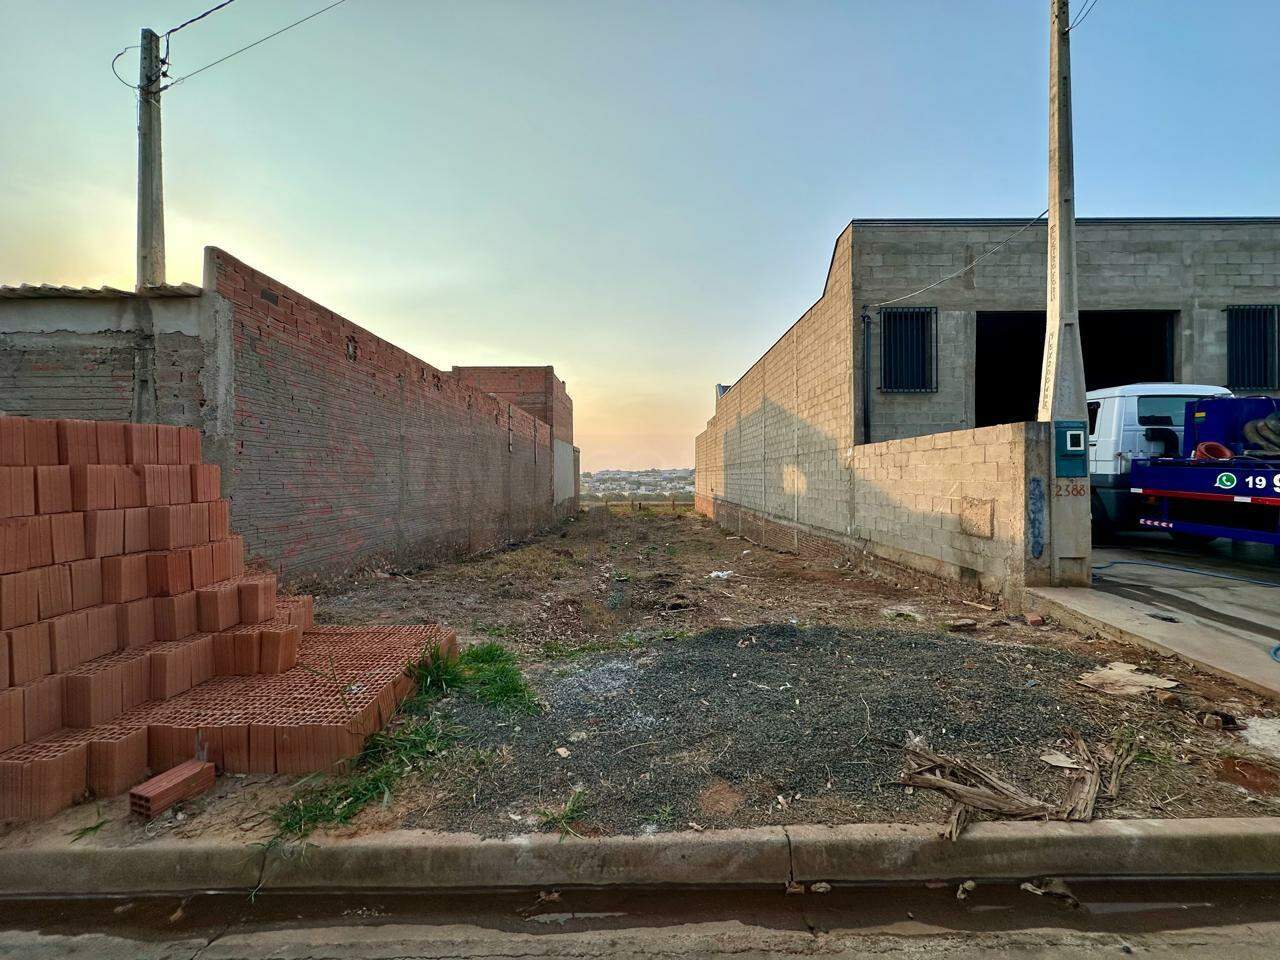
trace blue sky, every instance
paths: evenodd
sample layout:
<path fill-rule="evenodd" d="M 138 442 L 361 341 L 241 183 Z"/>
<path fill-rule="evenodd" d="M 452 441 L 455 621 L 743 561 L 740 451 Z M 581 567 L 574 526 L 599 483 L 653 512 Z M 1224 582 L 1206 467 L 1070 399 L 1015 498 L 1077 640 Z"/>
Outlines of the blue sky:
<path fill-rule="evenodd" d="M 199 281 L 201 246 L 216 244 L 434 364 L 553 363 L 573 394 L 584 468 L 691 465 L 693 438 L 713 410 L 713 383 L 733 381 L 820 293 L 834 238 L 851 217 L 1032 216 L 1045 207 L 1047 0 L 853 0 L 830 2 L 426 2 L 349 0 L 332 11 L 176 87 L 163 98 L 169 279 Z M 1280 124 L 1274 118 L 1280 5 L 1272 0 L 1102 0 L 1073 38 L 1078 200 L 1081 215 L 1271 215 L 1280 213 Z M 0 78 L 6 91 L 0 169 L 0 282 L 132 283 L 136 144 L 134 96 L 108 72 L 109 60 L 147 25 L 162 31 L 214 4 L 213 0 L 0 2 L 6 36 Z M 171 72 L 181 75 L 324 5 L 323 0 L 242 0 L 173 36 Z M 121 58 L 122 73 L 136 77 L 136 54 Z"/>

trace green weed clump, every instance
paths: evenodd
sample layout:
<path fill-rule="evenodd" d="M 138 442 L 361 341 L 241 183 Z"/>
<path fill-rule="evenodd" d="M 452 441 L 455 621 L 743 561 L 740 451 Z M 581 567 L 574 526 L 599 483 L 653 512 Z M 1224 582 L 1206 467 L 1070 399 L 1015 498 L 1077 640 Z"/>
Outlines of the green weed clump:
<path fill-rule="evenodd" d="M 463 730 L 439 718 L 433 704 L 452 691 L 511 712 L 533 712 L 538 702 L 510 652 L 494 641 L 469 647 L 452 662 L 436 655 L 406 667 L 416 682 L 416 692 L 402 703 L 388 727 L 368 739 L 360 755 L 350 763 L 348 771 L 316 779 L 316 774 L 301 781 L 293 796 L 274 811 L 273 819 L 277 832 L 271 844 L 303 838 L 319 827 L 346 825 L 371 802 L 391 803 L 393 787 L 407 774 L 429 771 L 443 755 L 462 740 Z"/>

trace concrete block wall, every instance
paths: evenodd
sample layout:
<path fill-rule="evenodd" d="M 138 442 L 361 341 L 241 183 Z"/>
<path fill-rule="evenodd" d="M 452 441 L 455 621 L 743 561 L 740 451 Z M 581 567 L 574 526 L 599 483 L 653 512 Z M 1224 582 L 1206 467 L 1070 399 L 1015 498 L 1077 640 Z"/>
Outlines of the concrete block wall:
<path fill-rule="evenodd" d="M 695 441 L 695 499 L 701 511 L 714 516 L 715 504 L 729 503 L 788 524 L 843 535 L 850 533 L 849 462 L 853 446 L 851 393 L 853 320 L 850 287 L 850 243 L 848 230 L 836 242 L 823 295 L 718 401 L 715 415 Z"/>
<path fill-rule="evenodd" d="M 1025 220 L 854 220 L 852 225 L 853 295 L 857 309 L 867 304 L 872 320 L 871 440 L 880 440 L 969 427 L 974 424 L 973 376 L 978 311 L 1043 311 L 1045 302 L 1047 249 L 1045 225 L 1034 225 L 968 272 L 903 304 L 938 307 L 939 373 L 937 393 L 897 394 L 879 392 L 879 328 L 875 304 L 907 294 L 965 266 L 1016 231 Z M 1076 222 L 1080 310 L 1162 310 L 1176 312 L 1175 372 L 1182 382 L 1227 384 L 1227 306 L 1280 302 L 1280 219 L 1104 219 L 1082 218 Z M 862 395 L 861 333 L 859 329 L 855 392 L 859 408 Z"/>
<path fill-rule="evenodd" d="M 942 433 L 856 446 L 853 459 L 854 537 L 864 548 L 879 556 L 937 576 L 968 583 L 990 593 L 1017 596 L 1022 586 L 1049 583 L 1048 525 L 1045 510 L 1050 450 L 1048 424 L 1021 423 Z"/>

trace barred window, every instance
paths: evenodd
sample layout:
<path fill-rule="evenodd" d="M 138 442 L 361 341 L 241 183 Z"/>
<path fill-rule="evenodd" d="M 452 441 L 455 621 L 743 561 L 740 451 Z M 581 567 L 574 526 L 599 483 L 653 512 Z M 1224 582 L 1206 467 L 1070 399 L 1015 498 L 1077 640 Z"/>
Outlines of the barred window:
<path fill-rule="evenodd" d="M 892 307 L 880 309 L 881 375 L 880 390 L 887 392 L 937 392 L 937 310 L 933 307 Z"/>
<path fill-rule="evenodd" d="M 1226 310 L 1228 325 L 1228 386 L 1233 389 L 1280 390 L 1280 360 L 1277 343 L 1277 316 L 1280 310 L 1276 305 L 1229 306 Z"/>

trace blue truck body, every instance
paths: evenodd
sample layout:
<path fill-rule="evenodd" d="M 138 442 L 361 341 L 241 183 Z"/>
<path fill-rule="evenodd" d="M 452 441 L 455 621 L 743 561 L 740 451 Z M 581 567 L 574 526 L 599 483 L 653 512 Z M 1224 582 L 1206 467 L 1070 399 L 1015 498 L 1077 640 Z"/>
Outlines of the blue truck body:
<path fill-rule="evenodd" d="M 1280 399 L 1268 397 L 1210 397 L 1187 402 L 1181 456 L 1134 460 L 1130 475 L 1130 491 L 1135 497 L 1136 526 L 1205 540 L 1223 537 L 1280 546 L 1280 457 L 1270 459 L 1246 454 L 1245 424 L 1280 410 Z M 1210 441 L 1225 445 L 1233 456 L 1221 459 L 1196 459 L 1196 447 Z"/>

